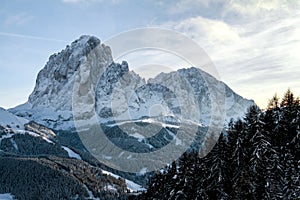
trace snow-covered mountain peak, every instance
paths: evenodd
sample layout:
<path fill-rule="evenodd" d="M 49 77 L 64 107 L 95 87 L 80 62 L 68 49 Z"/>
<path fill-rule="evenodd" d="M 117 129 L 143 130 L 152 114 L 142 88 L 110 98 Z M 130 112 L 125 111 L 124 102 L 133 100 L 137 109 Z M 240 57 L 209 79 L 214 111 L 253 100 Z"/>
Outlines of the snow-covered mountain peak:
<path fill-rule="evenodd" d="M 32 106 L 32 108 L 41 107 L 50 107 L 54 106 L 55 110 L 71 110 L 71 104 L 70 97 L 75 78 L 79 73 L 79 67 L 86 61 L 88 56 L 91 56 L 91 51 L 96 52 L 97 54 L 95 62 L 101 67 L 109 65 L 113 61 L 110 48 L 100 43 L 99 39 L 93 36 L 82 36 L 76 40 L 69 46 L 60 52 L 51 56 L 43 69 L 39 73 L 36 81 L 36 85 L 33 92 L 29 97 L 29 102 Z"/>
<path fill-rule="evenodd" d="M 213 83 L 213 89 L 226 91 L 226 119 L 243 115 L 247 108 L 254 103 L 241 97 L 235 93 L 226 85 L 198 68 L 193 67 L 168 73 L 161 73 L 154 78 L 147 81 L 133 71 L 129 71 L 128 63 L 124 61 L 120 64 L 113 62 L 112 53 L 110 48 L 101 43 L 99 39 L 93 36 L 82 36 L 60 52 L 51 56 L 43 69 L 39 72 L 34 90 L 30 96 L 28 102 L 11 110 L 13 113 L 54 129 L 67 129 L 74 126 L 73 119 L 72 102 L 75 83 L 79 83 L 78 99 L 87 111 L 85 116 L 90 116 L 94 109 L 102 122 L 112 121 L 131 120 L 147 117 L 162 117 L 160 116 L 151 116 L 155 113 L 163 114 L 160 112 L 150 112 L 162 105 L 165 117 L 171 116 L 176 117 L 182 114 L 182 104 L 193 105 L 184 107 L 188 109 L 184 118 L 198 123 L 209 124 L 212 104 L 210 100 L 211 94 L 208 85 Z M 200 113 L 195 113 L 195 106 L 200 108 Z M 201 122 L 193 118 L 199 119 L 199 114 L 201 115 Z M 188 116 L 189 113 L 194 113 L 195 116 Z"/>

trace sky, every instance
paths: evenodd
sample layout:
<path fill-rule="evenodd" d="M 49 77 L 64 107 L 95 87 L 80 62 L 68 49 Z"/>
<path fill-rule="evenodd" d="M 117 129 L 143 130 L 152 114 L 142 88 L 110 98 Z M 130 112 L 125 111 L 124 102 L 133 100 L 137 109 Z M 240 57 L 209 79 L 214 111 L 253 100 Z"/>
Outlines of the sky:
<path fill-rule="evenodd" d="M 37 74 L 45 65 L 50 55 L 60 51 L 73 41 L 83 35 L 93 35 L 104 41 L 122 32 L 138 28 L 157 27 L 173 30 L 183 34 L 197 43 L 207 54 L 214 64 L 222 81 L 243 97 L 254 100 L 261 108 L 265 108 L 269 99 L 276 93 L 280 96 L 289 88 L 294 92 L 296 96 L 300 96 L 300 1 L 296 0 L 181 0 L 114 0 L 108 1 L 100 0 L 0 0 L 0 107 L 10 108 L 25 102 L 33 90 Z M 135 57 L 131 55 L 129 64 L 132 69 L 137 65 L 142 63 L 133 62 Z M 155 52 L 151 51 L 143 54 L 149 59 L 155 57 Z M 139 58 L 138 62 L 141 62 L 146 59 Z M 152 66 L 149 64 L 143 67 L 148 68 Z M 174 60 L 170 65 L 175 65 Z"/>

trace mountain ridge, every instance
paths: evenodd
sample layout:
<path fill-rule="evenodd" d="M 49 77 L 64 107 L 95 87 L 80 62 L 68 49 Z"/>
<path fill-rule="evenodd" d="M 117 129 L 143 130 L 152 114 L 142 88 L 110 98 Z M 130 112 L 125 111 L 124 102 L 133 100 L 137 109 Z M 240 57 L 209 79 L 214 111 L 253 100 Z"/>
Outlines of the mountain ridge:
<path fill-rule="evenodd" d="M 91 95 L 97 100 L 92 99 L 90 103 L 94 103 L 98 115 L 103 122 L 112 120 L 112 116 L 107 118 L 111 110 L 114 119 L 123 120 L 131 119 L 128 113 L 138 118 L 145 116 L 151 117 L 150 110 L 154 104 L 161 104 L 166 110 L 166 115 L 175 116 L 174 112 L 180 108 L 180 103 L 175 105 L 177 99 L 182 99 L 188 103 L 199 106 L 202 118 L 200 122 L 208 125 L 211 117 L 211 103 L 209 97 L 209 87 L 204 80 L 211 79 L 221 87 L 223 87 L 225 92 L 226 122 L 231 118 L 236 118 L 242 116 L 246 111 L 249 106 L 254 104 L 254 101 L 245 99 L 234 92 L 224 83 L 217 80 L 213 77 L 200 69 L 194 67 L 181 69 L 177 71 L 168 73 L 162 73 L 153 78 L 146 81 L 133 71 L 129 69 L 128 63 L 124 61 L 120 64 L 113 62 L 111 49 L 94 36 L 89 36 L 85 35 L 76 40 L 70 45 L 60 52 L 50 56 L 48 61 L 45 66 L 38 74 L 34 90 L 30 95 L 26 103 L 8 110 L 17 115 L 37 122 L 51 128 L 64 130 L 74 128 L 72 106 L 72 100 L 74 85 L 78 78 L 82 81 L 84 77 L 90 86 L 94 84 L 95 88 L 87 88 L 89 92 L 93 91 L 97 94 L 86 94 Z M 187 88 L 178 84 L 178 74 L 186 80 L 196 94 L 193 98 L 198 102 L 193 102 L 188 98 L 177 92 L 174 98 L 162 99 L 163 93 L 169 88 L 185 93 Z M 86 62 L 93 62 L 93 66 L 83 67 Z M 154 94 L 155 98 L 149 99 L 150 91 Z M 158 87 L 150 87 L 149 84 L 156 84 Z M 115 95 L 113 102 L 111 100 L 111 95 Z M 135 90 L 140 90 L 140 92 L 135 92 Z M 115 107 L 110 106 L 113 103 Z M 99 81 L 94 79 L 100 78 Z M 98 74 L 102 74 L 101 78 Z M 182 96 L 178 98 L 178 94 Z"/>

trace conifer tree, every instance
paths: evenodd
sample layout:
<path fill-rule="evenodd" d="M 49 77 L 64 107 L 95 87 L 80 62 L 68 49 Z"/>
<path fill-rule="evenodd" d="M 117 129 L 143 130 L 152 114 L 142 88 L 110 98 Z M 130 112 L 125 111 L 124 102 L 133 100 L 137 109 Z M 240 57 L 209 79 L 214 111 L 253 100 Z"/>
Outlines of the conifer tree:
<path fill-rule="evenodd" d="M 280 105 L 279 100 L 279 98 L 276 93 L 269 101 L 267 108 L 269 110 L 277 109 Z"/>

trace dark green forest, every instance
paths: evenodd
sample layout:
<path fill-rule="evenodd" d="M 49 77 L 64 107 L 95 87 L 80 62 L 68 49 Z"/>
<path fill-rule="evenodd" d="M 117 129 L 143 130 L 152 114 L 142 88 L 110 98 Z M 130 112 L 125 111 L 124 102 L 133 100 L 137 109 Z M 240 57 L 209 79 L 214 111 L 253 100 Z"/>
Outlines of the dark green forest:
<path fill-rule="evenodd" d="M 300 158 L 299 146 L 300 144 L 300 106 L 299 99 L 288 89 L 280 101 L 276 94 L 269 102 L 268 108 L 263 111 L 255 105 L 249 108 L 248 111 L 243 119 L 233 120 L 228 125 L 227 130 L 222 133 L 217 143 L 211 152 L 205 158 L 200 158 L 197 152 L 186 153 L 178 160 L 174 162 L 162 172 L 158 172 L 150 181 L 148 191 L 135 198 L 140 199 L 247 199 L 299 199 L 300 195 Z"/>

